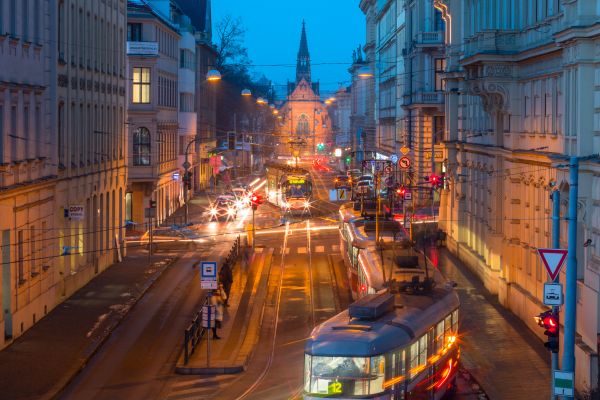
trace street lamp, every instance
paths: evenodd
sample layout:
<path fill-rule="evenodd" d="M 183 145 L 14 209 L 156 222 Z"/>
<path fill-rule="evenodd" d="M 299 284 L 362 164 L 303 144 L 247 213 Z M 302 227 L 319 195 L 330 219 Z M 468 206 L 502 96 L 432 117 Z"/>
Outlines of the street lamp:
<path fill-rule="evenodd" d="M 187 145 L 185 151 L 185 160 L 183 164 L 184 170 L 184 175 L 183 179 L 184 185 L 184 193 L 185 215 L 185 224 L 187 227 L 188 221 L 189 212 L 188 197 L 188 191 L 191 185 L 191 173 L 188 171 L 191 166 L 188 159 L 189 149 L 191 145 L 199 141 L 200 137 L 196 135 Z"/>
<path fill-rule="evenodd" d="M 242 96 L 246 96 L 247 97 L 252 95 L 252 94 L 251 90 L 250 90 L 246 88 L 242 90 L 241 93 Z"/>
<path fill-rule="evenodd" d="M 268 102 L 262 97 L 258 97 L 256 101 L 257 103 L 263 105 L 261 104 L 265 104 Z"/>
<path fill-rule="evenodd" d="M 359 68 L 357 75 L 358 77 L 363 78 L 370 78 L 374 76 L 374 74 L 371 68 L 367 66 L 362 66 L 364 67 Z"/>
<path fill-rule="evenodd" d="M 216 81 L 220 81 L 222 77 L 221 78 L 221 74 L 218 70 L 214 69 L 212 69 L 207 72 L 206 77 L 207 81 L 212 82 Z"/>

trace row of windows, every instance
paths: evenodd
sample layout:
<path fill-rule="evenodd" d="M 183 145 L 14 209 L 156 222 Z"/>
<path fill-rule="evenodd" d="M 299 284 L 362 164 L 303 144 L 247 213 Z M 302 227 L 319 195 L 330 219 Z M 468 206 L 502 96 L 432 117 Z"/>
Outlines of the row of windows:
<path fill-rule="evenodd" d="M 0 34 L 8 33 L 11 36 L 20 38 L 25 41 L 29 41 L 38 43 L 42 43 L 40 31 L 42 25 L 40 21 L 42 11 L 41 0 L 0 0 Z"/>
<path fill-rule="evenodd" d="M 194 94 L 190 93 L 180 93 L 180 99 L 179 108 L 181 112 L 194 112 L 195 100 L 195 98 Z"/>
<path fill-rule="evenodd" d="M 170 79 L 159 75 L 158 82 L 158 88 L 159 92 L 158 97 L 158 105 L 167 107 L 176 108 L 177 106 L 177 100 L 178 84 L 176 80 Z"/>
<path fill-rule="evenodd" d="M 75 4 L 71 4 L 70 8 L 65 6 L 66 0 L 60 0 L 58 11 L 58 51 L 60 61 L 66 63 L 70 58 L 71 66 L 79 65 L 80 68 L 86 67 L 89 69 L 94 68 L 103 72 L 123 75 L 124 67 L 124 55 L 121 44 L 124 40 L 122 28 L 117 28 L 116 24 L 95 15 L 81 8 L 76 9 Z"/>
<path fill-rule="evenodd" d="M 180 63 L 179 67 L 183 69 L 188 69 L 192 71 L 196 70 L 195 69 L 195 54 L 191 51 L 187 49 L 180 49 Z"/>
<path fill-rule="evenodd" d="M 159 47 L 159 52 L 172 58 L 177 58 L 178 44 L 178 39 L 175 38 L 172 33 L 168 32 L 157 27 L 157 32 Z"/>
<path fill-rule="evenodd" d="M 497 29 L 521 29 L 543 21 L 547 18 L 555 15 L 560 11 L 559 0 L 471 0 L 465 7 L 469 14 L 466 18 L 466 37 L 484 30 Z M 502 8 L 497 7 L 498 3 L 502 5 Z M 494 10 L 502 10 L 498 13 Z"/>
<path fill-rule="evenodd" d="M 43 123 L 42 106 L 40 101 L 36 97 L 29 95 L 24 95 L 22 106 L 15 102 L 7 104 L 0 102 L 0 163 L 7 163 L 44 156 L 44 150 L 47 143 L 43 143 L 42 127 Z"/>
<path fill-rule="evenodd" d="M 133 144 L 132 148 L 133 162 L 133 166 L 149 166 L 152 162 L 151 153 L 152 155 L 152 148 L 151 135 L 149 129 L 145 127 L 138 127 L 133 134 Z M 170 130 L 168 131 L 159 131 L 157 143 L 158 151 L 158 162 L 162 163 L 174 160 L 177 156 L 177 144 L 176 140 L 177 134 Z"/>
<path fill-rule="evenodd" d="M 103 161 L 123 159 L 124 137 L 122 130 L 124 119 L 124 111 L 122 107 L 86 104 L 82 103 L 71 103 L 69 107 L 61 101 L 58 106 L 58 146 L 59 166 L 83 167 Z"/>
<path fill-rule="evenodd" d="M 563 97 L 561 87 L 561 80 L 556 77 L 551 77 L 530 81 L 521 85 L 521 89 L 523 94 L 523 126 L 521 130 L 525 132 L 546 133 L 562 133 Z"/>

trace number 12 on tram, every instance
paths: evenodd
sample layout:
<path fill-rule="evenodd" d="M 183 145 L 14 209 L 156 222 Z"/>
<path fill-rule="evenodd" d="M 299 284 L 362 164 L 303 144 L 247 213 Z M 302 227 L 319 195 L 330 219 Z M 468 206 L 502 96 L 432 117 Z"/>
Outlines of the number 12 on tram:
<path fill-rule="evenodd" d="M 332 318 L 314 329 L 305 347 L 304 390 L 304 400 L 312 400 L 324 398 L 349 399 L 406 400 L 441 400 L 454 392 L 459 357 L 458 336 L 458 298 L 453 290 L 435 288 L 430 295 L 420 296 L 395 295 L 384 293 L 367 295 L 351 305 L 349 309 Z"/>

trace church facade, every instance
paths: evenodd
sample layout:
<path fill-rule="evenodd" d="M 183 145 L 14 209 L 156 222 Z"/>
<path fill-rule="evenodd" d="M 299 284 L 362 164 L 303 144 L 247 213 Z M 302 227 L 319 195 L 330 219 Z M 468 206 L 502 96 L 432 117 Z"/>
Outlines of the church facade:
<path fill-rule="evenodd" d="M 318 82 L 312 82 L 310 58 L 307 41 L 305 24 L 303 21 L 300 45 L 297 58 L 296 78 L 294 82 L 288 82 L 288 92 L 286 101 L 278 111 L 281 117 L 279 154 L 288 155 L 292 153 L 292 148 L 299 150 L 301 155 L 316 154 L 325 154 L 331 150 L 332 143 L 330 118 L 328 114 L 326 105 L 321 101 Z"/>

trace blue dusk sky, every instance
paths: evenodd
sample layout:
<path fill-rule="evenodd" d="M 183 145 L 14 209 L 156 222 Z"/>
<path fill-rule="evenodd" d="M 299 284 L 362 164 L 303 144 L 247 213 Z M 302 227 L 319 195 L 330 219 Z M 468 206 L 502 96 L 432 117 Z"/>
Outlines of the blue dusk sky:
<path fill-rule="evenodd" d="M 277 85 L 285 85 L 286 81 L 295 79 L 295 66 L 301 32 L 301 22 L 305 19 L 309 51 L 311 56 L 313 81 L 321 81 L 321 96 L 336 91 L 340 83 L 348 86 L 350 77 L 347 70 L 351 63 L 353 50 L 365 41 L 365 23 L 364 16 L 358 7 L 358 0 L 212 0 L 213 31 L 223 16 L 230 14 L 234 17 L 240 17 L 246 29 L 245 42 L 251 61 L 256 66 L 251 69 L 255 73 L 263 73 Z M 286 94 L 284 86 L 277 86 L 277 92 Z M 329 65 L 318 65 L 322 63 L 329 63 Z M 266 66 L 275 64 L 279 66 Z"/>

